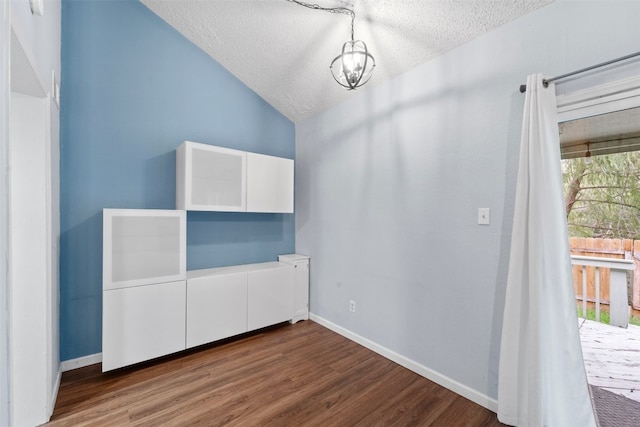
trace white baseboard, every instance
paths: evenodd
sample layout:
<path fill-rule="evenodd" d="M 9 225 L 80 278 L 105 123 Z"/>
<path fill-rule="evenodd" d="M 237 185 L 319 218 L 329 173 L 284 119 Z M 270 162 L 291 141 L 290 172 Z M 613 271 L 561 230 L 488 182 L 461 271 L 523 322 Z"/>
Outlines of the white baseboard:
<path fill-rule="evenodd" d="M 60 366 L 56 375 L 56 380 L 50 398 L 47 417 L 49 421 L 54 411 L 58 393 L 61 382 L 62 370 Z"/>
<path fill-rule="evenodd" d="M 369 349 L 394 362 L 470 400 L 477 404 L 486 408 L 497 413 L 497 400 L 490 397 L 433 370 L 374 342 L 367 339 L 310 312 L 309 318 L 317 323 Z"/>
<path fill-rule="evenodd" d="M 102 362 L 102 353 L 96 353 L 96 354 L 80 357 L 81 358 L 72 359 L 61 362 L 61 372 L 64 372 L 88 366 Z"/>

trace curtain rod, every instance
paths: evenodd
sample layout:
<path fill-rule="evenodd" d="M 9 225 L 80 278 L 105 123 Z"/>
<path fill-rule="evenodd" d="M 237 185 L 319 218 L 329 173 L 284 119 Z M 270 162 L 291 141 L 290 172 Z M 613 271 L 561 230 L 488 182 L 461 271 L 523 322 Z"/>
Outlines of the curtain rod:
<path fill-rule="evenodd" d="M 604 62 L 594 65 L 578 70 L 543 80 L 544 87 L 548 87 L 548 83 L 562 79 L 598 68 L 629 59 L 635 57 L 640 56 L 640 52 L 636 52 L 628 55 Z M 521 93 L 526 92 L 526 84 L 522 84 L 519 89 Z"/>

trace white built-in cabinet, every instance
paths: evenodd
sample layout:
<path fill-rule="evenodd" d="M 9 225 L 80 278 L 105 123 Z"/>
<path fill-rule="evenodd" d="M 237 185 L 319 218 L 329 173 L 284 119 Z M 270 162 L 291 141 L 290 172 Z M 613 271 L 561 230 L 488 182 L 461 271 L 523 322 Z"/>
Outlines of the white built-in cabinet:
<path fill-rule="evenodd" d="M 293 318 L 293 310 L 294 268 L 289 265 L 275 262 L 273 263 L 265 263 L 259 268 L 253 268 L 247 272 L 248 280 L 248 296 L 247 300 L 248 312 L 247 321 L 249 330 L 253 330 L 289 320 Z"/>
<path fill-rule="evenodd" d="M 246 152 L 232 149 L 186 141 L 176 149 L 176 205 L 178 209 L 209 211 L 246 211 L 246 183 L 247 159 Z"/>
<path fill-rule="evenodd" d="M 186 279 L 186 212 L 178 210 L 124 209 L 103 209 L 103 290 L 123 288 L 141 285 L 182 280 Z"/>
<path fill-rule="evenodd" d="M 186 141 L 176 150 L 176 204 L 179 210 L 103 209 L 103 336 L 102 369 L 108 371 L 286 321 L 296 321 L 308 318 L 308 258 L 290 255 L 282 256 L 282 262 L 270 262 L 190 271 L 186 271 L 186 210 L 293 213 L 294 160 Z"/>
<path fill-rule="evenodd" d="M 308 258 L 298 255 L 281 256 L 282 262 L 269 262 L 198 270 L 186 271 L 186 212 L 181 210 L 106 209 L 103 212 L 103 331 L 102 368 L 104 372 L 169 354 L 286 321 L 296 321 L 308 317 Z"/>
<path fill-rule="evenodd" d="M 305 255 L 295 254 L 278 255 L 278 261 L 287 264 L 294 266 L 294 276 L 293 303 L 294 305 L 292 323 L 302 320 L 309 320 L 309 257 Z"/>
<path fill-rule="evenodd" d="M 294 161 L 289 159 L 247 152 L 247 202 L 246 211 L 251 212 L 270 212 L 293 213 L 294 209 Z"/>
<path fill-rule="evenodd" d="M 189 141 L 185 141 L 176 151 L 176 205 L 178 209 L 206 211 L 293 213 L 294 207 L 294 160 L 253 153 Z"/>
<path fill-rule="evenodd" d="M 188 271 L 187 276 L 187 301 L 186 348 L 193 347 L 286 321 L 293 320 L 293 307 L 294 267 L 278 262 L 259 263 Z"/>
<path fill-rule="evenodd" d="M 186 212 L 173 210 L 105 209 L 103 213 L 103 313 L 102 370 L 107 371 L 182 350 L 185 346 L 186 278 Z"/>
<path fill-rule="evenodd" d="M 103 372 L 173 353 L 279 323 L 294 320 L 294 308 L 295 266 L 279 262 L 260 263 L 189 271 L 185 280 L 112 289 L 103 291 Z"/>
<path fill-rule="evenodd" d="M 186 347 L 190 348 L 249 331 L 247 325 L 247 274 L 232 268 L 220 268 L 207 270 L 197 270 L 190 272 L 187 284 L 187 326 Z"/>
<path fill-rule="evenodd" d="M 103 339 L 102 368 L 103 372 L 184 350 L 185 343 L 186 280 L 172 282 L 151 284 L 103 291 Z"/>

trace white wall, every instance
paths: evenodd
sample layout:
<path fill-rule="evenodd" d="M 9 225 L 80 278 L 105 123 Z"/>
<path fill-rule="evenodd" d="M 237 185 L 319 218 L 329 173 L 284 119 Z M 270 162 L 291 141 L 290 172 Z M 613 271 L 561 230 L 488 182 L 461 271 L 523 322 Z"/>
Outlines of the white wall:
<path fill-rule="evenodd" d="M 48 112 L 45 98 L 39 98 L 13 93 L 11 99 L 10 142 L 9 156 L 11 168 L 10 175 L 10 201 L 9 220 L 11 229 L 10 242 L 11 255 L 10 352 L 12 423 L 17 426 L 38 425 L 48 420 L 52 373 L 50 369 L 50 303 L 47 261 L 49 232 L 47 209 L 48 154 L 47 145 Z"/>
<path fill-rule="evenodd" d="M 47 420 L 53 407 L 60 378 L 59 343 L 59 285 L 58 276 L 59 232 L 59 109 L 50 97 L 54 80 L 60 82 L 61 0 L 45 0 L 44 16 L 35 16 L 31 14 L 28 0 L 13 0 L 2 3 L 2 35 L 0 39 L 0 94 L 0 122 L 3 133 L 0 137 L 0 166 L 2 173 L 0 180 L 0 197 L 3 201 L 0 216 L 0 255 L 3 263 L 0 269 L 0 362 L 0 426 L 7 425 L 12 416 L 15 424 L 19 410 L 38 422 L 43 422 L 42 414 Z M 39 100 L 31 100 L 29 104 L 37 108 L 40 122 L 46 126 L 46 138 L 39 140 L 49 143 L 38 148 L 48 161 L 35 170 L 46 173 L 41 202 L 47 206 L 45 218 L 48 232 L 45 240 L 18 242 L 33 245 L 29 252 L 34 253 L 41 249 L 45 251 L 47 257 L 43 260 L 47 273 L 44 282 L 30 284 L 43 285 L 33 297 L 44 302 L 44 307 L 22 302 L 10 288 L 17 286 L 10 278 L 15 277 L 16 258 L 14 250 L 17 246 L 10 247 L 7 243 L 12 237 L 16 243 L 14 222 L 23 219 L 10 216 L 9 212 L 20 208 L 19 204 L 28 198 L 30 191 L 12 199 L 5 179 L 9 169 L 9 130 L 17 122 L 9 123 L 9 115 L 19 115 L 19 109 L 12 112 L 9 100 L 9 88 L 20 93 L 38 94 Z M 24 329 L 16 330 L 15 324 L 10 325 L 13 329 L 9 331 L 8 319 L 12 315 L 14 321 L 31 313 L 35 308 L 43 316 L 38 333 L 44 333 L 43 337 L 32 335 L 30 344 L 39 345 L 37 354 L 21 352 L 24 348 Z M 16 380 L 16 373 L 22 372 L 18 364 L 39 357 L 39 364 L 31 368 L 33 378 L 45 372 L 37 381 L 22 383 Z M 14 398 L 20 394 L 28 404 L 25 408 L 13 400 L 13 414 L 9 409 L 8 401 L 10 394 Z M 10 353 L 13 360 L 9 363 L 7 359 Z M 13 298 L 9 304 L 9 295 Z"/>
<path fill-rule="evenodd" d="M 29 57 L 46 94 L 50 91 L 52 80 L 52 70 L 55 70 L 56 81 L 60 82 L 61 64 L 60 58 L 61 40 L 61 0 L 44 0 L 44 12 L 43 16 L 32 15 L 29 4 L 29 0 L 11 0 L 11 26 Z"/>
<path fill-rule="evenodd" d="M 10 70 L 9 66 L 10 50 L 10 14 L 8 2 L 1 2 L 0 7 L 0 426 L 5 426 L 9 424 L 9 379 L 8 356 L 8 329 L 9 325 L 8 312 L 8 227 L 7 223 L 8 211 L 8 185 L 7 181 L 9 130 L 8 132 L 9 116 Z"/>
<path fill-rule="evenodd" d="M 296 252 L 312 256 L 310 310 L 316 315 L 392 351 L 433 373 L 433 378 L 490 407 L 495 405 L 500 337 L 511 230 L 521 122 L 524 97 L 518 90 L 528 74 L 542 72 L 552 76 L 638 51 L 640 2 L 560 0 L 502 27 L 386 83 L 355 92 L 349 100 L 296 126 Z M 491 226 L 477 226 L 477 208 L 491 208 Z M 349 313 L 349 300 L 357 301 L 357 313 Z"/>

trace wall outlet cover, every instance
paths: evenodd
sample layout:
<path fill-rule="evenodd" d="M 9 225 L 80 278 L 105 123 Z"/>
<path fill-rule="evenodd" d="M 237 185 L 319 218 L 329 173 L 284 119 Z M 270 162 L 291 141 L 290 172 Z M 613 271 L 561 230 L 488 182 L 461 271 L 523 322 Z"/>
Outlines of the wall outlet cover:
<path fill-rule="evenodd" d="M 490 209 L 488 208 L 479 208 L 478 211 L 478 224 L 481 225 L 489 225 L 490 223 Z"/>

